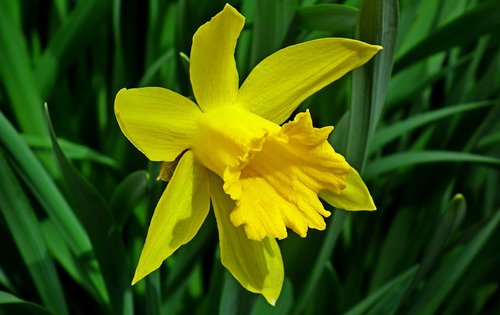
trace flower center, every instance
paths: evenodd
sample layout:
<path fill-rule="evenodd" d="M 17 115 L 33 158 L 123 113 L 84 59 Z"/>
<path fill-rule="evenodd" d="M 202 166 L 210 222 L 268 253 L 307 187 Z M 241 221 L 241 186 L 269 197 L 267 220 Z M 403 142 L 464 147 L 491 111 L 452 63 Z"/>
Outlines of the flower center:
<path fill-rule="evenodd" d="M 281 127 L 254 114 L 243 108 L 234 106 L 203 114 L 199 122 L 197 140 L 191 150 L 201 163 L 221 177 L 224 181 L 224 190 L 237 204 L 230 217 L 234 226 L 243 226 L 248 237 L 255 240 L 261 240 L 267 236 L 281 239 L 287 236 L 286 227 L 290 228 L 300 235 L 305 236 L 308 228 L 323 230 L 325 226 L 324 217 L 331 215 L 324 208 L 317 195 L 321 190 L 329 190 L 339 195 L 345 187 L 345 178 L 349 171 L 349 166 L 343 157 L 335 152 L 326 140 L 333 127 L 314 128 L 308 112 L 298 114 L 294 120 Z"/>
<path fill-rule="evenodd" d="M 200 162 L 206 167 L 221 177 L 226 182 L 230 181 L 230 178 L 239 177 L 239 172 L 248 162 L 256 151 L 260 151 L 265 140 L 270 135 L 274 135 L 278 134 L 280 130 L 280 126 L 250 112 L 244 108 L 239 106 L 227 106 L 208 112 L 202 113 L 198 123 L 198 131 L 193 145 L 191 149 Z"/>

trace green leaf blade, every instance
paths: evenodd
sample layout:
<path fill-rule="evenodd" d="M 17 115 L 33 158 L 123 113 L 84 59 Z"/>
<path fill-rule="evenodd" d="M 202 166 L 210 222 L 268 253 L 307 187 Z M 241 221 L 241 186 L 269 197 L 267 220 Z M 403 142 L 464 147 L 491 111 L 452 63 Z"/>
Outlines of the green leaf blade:
<path fill-rule="evenodd" d="M 35 214 L 14 175 L 7 163 L 1 151 L 0 154 L 0 181 L 3 183 L 0 186 L 0 210 L 5 218 L 6 222 L 20 252 L 22 257 L 28 268 L 44 304 L 49 309 L 58 314 L 68 314 L 68 311 L 62 287 L 53 262 L 44 243 L 42 233 L 39 226 L 39 222 Z"/>
<path fill-rule="evenodd" d="M 62 172 L 69 188 L 68 192 L 74 206 L 74 210 L 88 233 L 107 288 L 111 304 L 111 310 L 116 314 L 131 314 L 133 306 L 131 287 L 129 283 L 132 275 L 127 263 L 124 246 L 122 241 L 119 237 L 118 230 L 112 228 L 113 220 L 111 213 L 101 197 L 93 187 L 87 182 L 82 177 L 66 158 L 60 148 L 49 117 L 47 107 L 46 109 L 46 118 L 49 126 L 50 134 L 55 154 Z"/>

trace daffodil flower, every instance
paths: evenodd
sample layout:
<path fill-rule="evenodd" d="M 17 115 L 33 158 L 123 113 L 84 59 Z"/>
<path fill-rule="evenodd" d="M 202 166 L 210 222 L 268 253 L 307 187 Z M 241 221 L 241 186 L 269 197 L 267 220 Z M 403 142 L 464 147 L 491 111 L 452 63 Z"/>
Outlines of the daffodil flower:
<path fill-rule="evenodd" d="M 350 210 L 374 210 L 375 206 L 369 192 L 357 172 L 332 148 L 327 139 L 334 127 L 314 128 L 308 111 L 297 114 L 293 120 L 280 126 L 306 98 L 351 70 L 367 62 L 381 47 L 349 39 L 327 38 L 310 41 L 287 47 L 266 58 L 255 67 L 240 87 L 234 56 L 236 41 L 244 25 L 244 17 L 229 4 L 222 11 L 198 29 L 193 38 L 190 60 L 190 79 L 197 103 L 168 89 L 153 87 L 119 90 L 115 102 L 115 113 L 122 132 L 150 161 L 163 161 L 159 177 L 169 182 L 155 209 L 133 281 L 135 283 L 159 267 L 164 260 L 194 237 L 205 219 L 212 203 L 217 223 L 222 263 L 246 290 L 262 294 L 270 304 L 274 304 L 280 293 L 284 277 L 284 268 L 277 239 L 287 238 L 287 227 L 304 238 L 309 228 L 325 230 L 324 217 L 331 215 L 324 208 L 317 195 L 335 207 Z"/>

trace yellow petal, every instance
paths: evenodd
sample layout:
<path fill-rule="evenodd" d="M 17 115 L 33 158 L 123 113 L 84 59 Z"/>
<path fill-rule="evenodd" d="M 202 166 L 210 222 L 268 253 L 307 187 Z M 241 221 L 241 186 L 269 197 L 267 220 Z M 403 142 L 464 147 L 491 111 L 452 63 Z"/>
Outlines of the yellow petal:
<path fill-rule="evenodd" d="M 215 107 L 229 105 L 233 104 L 236 98 L 239 83 L 234 54 L 237 39 L 244 25 L 245 18 L 235 9 L 227 3 L 223 10 L 209 21 L 200 27 L 194 35 L 191 51 L 190 62 L 190 74 L 193 91 L 196 99 L 202 110 L 207 111 Z"/>
<path fill-rule="evenodd" d="M 222 189 L 223 182 L 214 174 L 210 174 L 210 192 L 216 217 L 219 234 L 221 258 L 223 264 L 246 290 L 253 292 L 262 294 L 269 303 L 274 305 L 280 294 L 282 288 L 284 277 L 284 270 L 283 263 L 279 247 L 275 239 L 267 238 L 261 241 L 257 241 L 249 240 L 241 227 L 239 228 L 234 227 L 230 221 L 229 216 L 230 211 L 234 208 L 234 202 Z"/>
<path fill-rule="evenodd" d="M 376 207 L 370 194 L 365 184 L 356 170 L 351 167 L 348 175 L 346 178 L 346 188 L 339 194 L 329 191 L 323 191 L 319 194 L 321 198 L 336 208 L 348 210 L 376 210 Z"/>
<path fill-rule="evenodd" d="M 133 89 L 121 89 L 117 94 L 115 101 L 115 114 L 120 127 L 125 136 L 143 153 L 152 161 L 172 161 L 182 152 L 190 147 L 192 136 L 196 128 L 196 123 L 200 110 L 196 105 L 188 99 L 170 90 L 154 87 Z"/>
<path fill-rule="evenodd" d="M 354 40 L 338 38 L 326 38 L 311 41 L 287 47 L 273 54 L 265 59 L 255 67 L 241 87 L 237 99 L 237 103 L 246 107 L 251 111 L 278 124 L 283 123 L 299 105 L 303 101 L 312 94 L 341 77 L 348 72 L 364 64 L 382 48 Z"/>
<path fill-rule="evenodd" d="M 244 167 L 255 151 L 261 150 L 265 138 L 271 134 L 277 134 L 280 130 L 279 126 L 260 117 L 239 106 L 228 106 L 226 107 L 220 107 L 212 111 L 201 114 L 199 120 L 198 131 L 193 141 L 192 150 L 199 161 L 206 167 L 211 170 L 222 178 L 229 184 L 239 177 L 239 170 Z"/>
<path fill-rule="evenodd" d="M 187 151 L 181 159 L 165 191 L 159 201 L 152 218 L 146 239 L 132 283 L 133 284 L 160 267 L 161 263 L 180 247 L 188 242 L 194 237 L 208 214 L 210 203 L 208 185 L 207 170 L 197 162 L 191 152 Z"/>
<path fill-rule="evenodd" d="M 287 236 L 287 227 L 293 230 L 302 237 L 306 236 L 308 228 L 322 230 L 326 227 L 324 217 L 328 217 L 331 213 L 325 210 L 317 195 L 322 190 L 329 190 L 340 193 L 345 186 L 345 178 L 348 172 L 349 166 L 343 157 L 335 152 L 326 140 L 333 127 L 313 128 L 310 116 L 308 112 L 298 114 L 294 121 L 283 125 L 280 136 L 267 138 L 260 151 L 254 153 L 253 157 L 241 171 L 239 178 L 242 192 L 239 196 L 235 193 L 237 207 L 232 212 L 230 218 L 235 226 L 243 226 L 248 238 L 258 240 L 268 237 L 283 239 Z M 233 184 L 224 187 L 233 187 L 237 185 Z"/>

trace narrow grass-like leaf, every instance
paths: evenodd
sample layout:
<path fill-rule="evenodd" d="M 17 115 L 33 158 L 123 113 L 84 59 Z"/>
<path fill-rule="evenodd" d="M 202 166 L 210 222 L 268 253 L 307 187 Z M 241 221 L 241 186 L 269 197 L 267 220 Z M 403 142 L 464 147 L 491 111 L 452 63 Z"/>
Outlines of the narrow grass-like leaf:
<path fill-rule="evenodd" d="M 369 292 L 373 292 L 395 277 L 398 271 L 406 268 L 410 265 L 416 264 L 414 258 L 419 247 L 410 245 L 415 244 L 415 235 L 411 232 L 417 219 L 416 212 L 406 205 L 402 205 L 393 216 L 384 231 L 384 238 L 378 242 L 377 258 L 372 264 L 372 270 L 370 273 L 370 282 L 368 288 Z M 405 255 L 393 255 L 400 252 L 405 252 Z"/>
<path fill-rule="evenodd" d="M 22 3 L 17 1 L 3 1 L 2 6 L 2 10 L 5 10 L 6 14 L 11 17 L 13 24 L 12 25 L 21 29 L 22 25 Z"/>
<path fill-rule="evenodd" d="M 123 84 L 123 82 L 127 82 L 127 79 L 124 61 L 124 50 L 122 36 L 122 0 L 113 0 L 112 3 L 112 20 L 113 34 L 114 46 L 113 71 L 113 77 L 114 81 L 112 85 L 112 90 L 117 90 L 121 88 Z"/>
<path fill-rule="evenodd" d="M 13 295 L 7 292 L 0 291 L 0 314 L 5 315 L 13 314 L 32 315 L 55 315 L 47 309 L 37 304 L 33 303 L 20 299 Z"/>
<path fill-rule="evenodd" d="M 401 21 L 399 29 L 400 29 L 397 40 L 398 44 L 396 55 L 396 59 L 400 57 L 400 55 L 413 47 L 420 41 L 428 35 L 428 33 L 435 29 L 436 20 L 442 6 L 443 1 L 404 1 L 402 10 L 401 11 Z M 421 12 L 425 12 L 426 14 L 421 14 Z"/>
<path fill-rule="evenodd" d="M 217 314 L 219 311 L 220 303 L 222 292 L 222 287 L 223 279 L 226 273 L 226 270 L 220 262 L 220 257 L 218 249 L 215 254 L 210 274 L 210 283 L 206 294 L 201 304 L 197 308 L 196 315 L 213 314 Z M 212 219 L 215 220 L 215 218 Z"/>
<path fill-rule="evenodd" d="M 30 61 L 24 38 L 20 28 L 14 22 L 8 14 L 10 12 L 5 7 L 9 1 L 0 1 L 0 78 L 10 99 L 12 110 L 22 131 L 31 134 L 46 135 L 45 125 L 43 119 L 43 103 L 42 98 L 38 91 L 35 79 L 30 66 Z M 22 92 L 20 94 L 20 88 L 22 88 Z"/>
<path fill-rule="evenodd" d="M 229 272 L 225 272 L 224 281 L 222 290 L 222 294 L 221 298 L 220 303 L 219 315 L 234 314 L 250 314 L 253 304 L 257 296 L 254 295 L 243 289 L 240 285 Z"/>
<path fill-rule="evenodd" d="M 423 314 L 434 314 L 438 309 L 460 278 L 467 270 L 470 265 L 475 258 L 496 229 L 500 221 L 500 209 L 498 209 L 494 215 L 488 219 L 486 224 L 470 242 L 451 259 L 436 272 L 426 285 L 421 295 L 412 300 L 412 309 L 406 313 L 410 315 Z"/>
<path fill-rule="evenodd" d="M 68 192 L 74 206 L 74 210 L 88 233 L 107 288 L 110 299 L 112 313 L 117 314 L 131 314 L 133 310 L 132 302 L 131 289 L 129 282 L 132 275 L 127 263 L 124 246 L 119 236 L 117 229 L 112 229 L 112 218 L 111 213 L 99 194 L 78 172 L 67 160 L 57 142 L 57 139 L 50 122 L 47 107 L 46 110 L 46 117 L 49 127 L 50 134 L 56 156 L 65 180 L 68 186 Z"/>
<path fill-rule="evenodd" d="M 88 147 L 62 139 L 58 139 L 62 150 L 69 159 L 76 160 L 90 161 L 102 164 L 112 168 L 117 168 L 117 163 L 113 159 L 98 152 Z M 37 150 L 52 151 L 52 146 L 49 138 L 34 135 L 30 135 L 26 134 L 21 136 L 25 141 L 32 149 Z"/>
<path fill-rule="evenodd" d="M 383 286 L 375 291 L 363 300 L 355 305 L 354 307 L 347 311 L 344 315 L 362 315 L 367 313 L 373 306 L 378 301 L 382 298 L 387 295 L 392 291 L 400 291 L 402 287 L 407 286 L 417 271 L 418 267 L 416 266 L 406 271 L 387 283 Z"/>
<path fill-rule="evenodd" d="M 148 68 L 142 77 L 139 81 L 138 85 L 139 87 L 146 86 L 151 83 L 153 78 L 158 72 L 161 68 L 163 66 L 169 62 L 174 56 L 175 54 L 173 50 L 169 50 L 166 52 Z"/>
<path fill-rule="evenodd" d="M 485 101 L 481 102 L 477 102 L 457 105 L 428 112 L 416 116 L 412 116 L 407 119 L 379 129 L 374 136 L 370 144 L 370 151 L 372 152 L 377 150 L 393 140 L 410 132 L 419 127 L 447 117 L 453 115 L 472 110 L 494 105 L 496 103 L 489 101 Z"/>
<path fill-rule="evenodd" d="M 109 14 L 112 1 L 89 0 L 78 2 L 76 7 L 71 12 L 68 17 L 51 38 L 50 42 L 40 58 L 36 66 L 35 75 L 39 93 L 43 98 L 47 98 L 51 93 L 53 89 L 61 67 L 66 66 L 70 59 L 76 56 L 75 51 L 80 51 L 84 45 L 91 41 L 97 28 L 102 24 L 99 22 Z M 43 104 L 39 104 L 41 113 L 42 123 L 43 121 Z"/>
<path fill-rule="evenodd" d="M 99 272 L 97 262 L 93 260 L 87 264 L 85 260 L 80 257 L 76 257 L 71 251 L 71 249 L 60 236 L 53 222 L 49 220 L 44 220 L 41 224 L 41 230 L 50 254 L 74 280 L 93 296 L 95 300 L 103 304 L 109 303 L 109 297 L 106 290 L 102 276 Z"/>
<path fill-rule="evenodd" d="M 482 164 L 498 167 L 500 166 L 500 159 L 474 154 L 464 152 L 442 151 L 432 151 L 416 151 L 397 153 L 383 157 L 374 161 L 369 164 L 365 173 L 365 177 L 368 179 L 372 179 L 385 173 L 400 169 L 401 168 L 421 164 L 447 162 L 462 162 Z"/>
<path fill-rule="evenodd" d="M 471 151 L 480 145 L 482 139 L 494 134 L 498 132 L 500 128 L 499 129 L 498 123 L 500 120 L 500 98 L 498 98 L 495 105 L 484 120 L 481 122 L 467 142 L 464 148 L 464 151 Z"/>
<path fill-rule="evenodd" d="M 466 208 L 466 203 L 462 194 L 457 194 L 451 201 L 444 213 L 441 220 L 437 225 L 433 236 L 430 240 L 423 256 L 424 257 L 418 271 L 405 291 L 403 299 L 407 298 L 415 288 L 427 275 L 431 271 L 433 267 L 441 258 L 444 250 L 448 244 L 456 230 L 462 223 L 465 216 Z M 405 302 L 401 299 L 398 303 L 398 305 Z"/>
<path fill-rule="evenodd" d="M 184 282 L 196 264 L 199 258 L 209 255 L 212 248 L 208 246 L 213 239 L 211 236 L 216 232 L 216 226 L 215 219 L 209 215 L 194 238 L 190 241 L 189 246 L 181 247 L 177 252 L 175 258 L 175 267 L 169 272 L 166 280 L 168 287 L 173 288 L 180 286 L 182 282 Z"/>
<path fill-rule="evenodd" d="M 159 275 L 159 272 L 154 272 L 144 279 L 146 284 L 145 295 L 145 308 L 146 306 L 145 314 L 150 315 L 161 315 L 161 308 L 162 298 L 161 291 L 162 287 Z"/>
<path fill-rule="evenodd" d="M 292 314 L 297 315 L 302 313 L 313 296 L 314 290 L 322 275 L 325 270 L 327 260 L 329 259 L 337 241 L 342 231 L 342 228 L 347 215 L 346 211 L 342 210 L 336 210 L 334 217 L 329 223 L 324 241 L 323 241 L 320 252 L 318 256 L 308 279 L 299 292 L 300 292 L 297 296 L 297 301 L 292 309 Z"/>
<path fill-rule="evenodd" d="M 4 286 L 2 287 L 10 291 L 15 291 L 15 289 L 11 281 L 7 276 L 3 268 L 0 265 L 0 285 Z"/>
<path fill-rule="evenodd" d="M 110 205 L 110 209 L 115 218 L 114 223 L 120 229 L 127 218 L 133 211 L 135 206 L 142 200 L 145 198 L 150 177 L 146 171 L 136 171 L 125 178 L 115 189 L 111 198 Z"/>
<path fill-rule="evenodd" d="M 394 74 L 391 79 L 390 86 L 388 90 L 386 110 L 390 110 L 398 105 L 403 105 L 414 100 L 415 97 L 422 95 L 422 91 L 432 87 L 437 82 L 453 72 L 458 72 L 458 68 L 467 62 L 471 60 L 471 56 L 467 56 L 453 64 L 439 69 L 435 72 L 431 73 L 427 71 L 422 71 L 422 65 L 417 65 Z"/>
<path fill-rule="evenodd" d="M 500 27 L 500 7 L 496 0 L 492 0 L 482 2 L 463 15 L 459 17 L 433 32 L 413 48 L 403 55 L 395 64 L 395 69 L 398 71 L 438 52 L 449 49 L 455 46 L 464 45 L 476 40 L 481 36 L 492 32 L 496 30 Z"/>
<path fill-rule="evenodd" d="M 268 303 L 262 298 L 259 298 L 254 305 L 251 315 L 284 315 L 289 314 L 293 306 L 293 299 L 294 301 L 293 292 L 293 288 L 291 283 L 286 277 L 285 279 L 282 291 L 278 300 L 275 306 L 272 306 Z"/>
<path fill-rule="evenodd" d="M 485 147 L 491 146 L 495 144 L 500 144 L 500 130 L 489 134 L 482 139 L 481 139 L 477 145 L 477 149 L 479 149 Z"/>
<path fill-rule="evenodd" d="M 72 211 L 66 200 L 51 178 L 38 160 L 23 139 L 0 111 L 0 141 L 6 149 L 6 151 L 12 159 L 14 165 L 26 184 L 32 191 L 46 211 L 64 240 L 68 243 L 75 255 L 81 257 L 88 256 L 91 251 L 91 247 L 90 242 L 86 233 Z"/>
<path fill-rule="evenodd" d="M 487 69 L 484 71 L 482 76 L 477 79 L 477 83 L 475 89 L 471 91 L 477 97 L 481 97 L 487 95 L 497 95 L 500 91 L 500 77 L 498 74 L 500 70 L 500 54 L 497 49 L 497 54 L 493 53 L 488 55 L 489 60 Z M 498 37 L 492 36 L 490 40 L 493 41 Z"/>
<path fill-rule="evenodd" d="M 429 163 L 454 162 L 462 162 L 484 164 L 498 167 L 500 164 L 500 160 L 492 157 L 485 156 L 463 152 L 445 151 L 432 151 L 420 151 L 396 153 L 376 160 L 370 164 L 365 174 L 367 179 L 371 179 L 385 173 L 405 167 Z"/>
<path fill-rule="evenodd" d="M 456 103 L 462 103 L 472 99 L 484 99 L 490 96 L 487 94 L 476 94 L 476 81 L 477 73 L 481 73 L 479 67 L 482 62 L 486 59 L 490 59 L 485 54 L 491 40 L 492 40 L 490 36 L 482 36 L 475 44 L 475 48 L 471 54 L 471 61 L 457 69 L 460 69 L 449 76 L 448 84 L 448 88 L 453 91 L 449 96 L 447 103 L 451 104 Z M 450 56 L 450 62 L 452 65 L 460 63 L 459 56 L 459 49 L 452 49 Z"/>
<path fill-rule="evenodd" d="M 359 39 L 372 44 L 382 45 L 383 50 L 364 66 L 353 72 L 353 84 L 350 123 L 350 141 L 348 145 L 346 154 L 350 163 L 362 171 L 369 141 L 373 135 L 381 115 L 385 101 L 387 87 L 391 76 L 393 59 L 396 41 L 398 20 L 398 0 L 384 1 L 378 0 L 376 1 L 363 1 L 361 7 L 358 33 Z"/>
<path fill-rule="evenodd" d="M 369 311 L 364 314 L 369 315 L 378 315 L 382 314 L 387 315 L 393 315 L 409 284 L 410 283 L 406 282 L 396 289 L 391 290 L 382 296 L 380 300 L 375 303 L 370 309 Z"/>
<path fill-rule="evenodd" d="M 3 215 L 14 240 L 28 269 L 45 306 L 56 314 L 68 314 L 67 306 L 61 284 L 54 265 L 53 261 L 49 255 L 40 228 L 38 220 L 21 187 L 10 168 L 2 152 L 0 151 L 0 188 L 0 210 Z"/>
<path fill-rule="evenodd" d="M 438 311 L 439 315 L 471 314 L 486 315 L 494 315 L 498 314 L 500 309 L 495 310 L 493 306 L 497 300 L 498 288 L 498 284 L 493 281 L 496 277 L 498 273 L 498 265 L 500 265 L 500 256 L 498 253 L 498 246 L 494 246 L 483 250 L 484 255 L 479 255 L 468 268 L 470 272 L 465 272 L 460 281 L 455 284 L 452 294 L 447 302 L 443 303 Z M 495 238 L 494 234 L 491 239 Z M 494 242 L 493 239 L 490 244 Z"/>
<path fill-rule="evenodd" d="M 299 27 L 310 30 L 317 30 L 333 32 L 339 32 L 354 31 L 358 17 L 358 9 L 349 6 L 331 3 L 321 3 L 316 5 L 301 7 L 297 10 L 297 14 L 299 25 Z"/>
<path fill-rule="evenodd" d="M 184 53 L 182 52 L 180 52 L 179 55 L 180 58 L 182 63 L 183 68 L 187 75 L 189 75 L 190 59 L 190 57 Z"/>
<path fill-rule="evenodd" d="M 446 210 L 440 223 L 438 224 L 433 237 L 429 242 L 419 273 L 420 274 L 425 274 L 440 256 L 452 237 L 457 228 L 461 225 L 465 216 L 466 208 L 466 202 L 464 197 L 460 193 L 454 197 Z M 417 281 L 419 280 L 417 275 Z"/>
<path fill-rule="evenodd" d="M 68 11 L 68 1 L 66 0 L 55 0 L 54 3 L 55 11 L 57 12 L 58 18 L 62 21 L 66 20 Z"/>
<path fill-rule="evenodd" d="M 250 62 L 250 68 L 253 68 L 256 64 L 269 55 L 281 48 L 285 39 L 287 32 L 296 10 L 298 0 L 277 0 L 273 1 L 263 0 L 256 0 L 255 7 L 254 26 Z"/>

